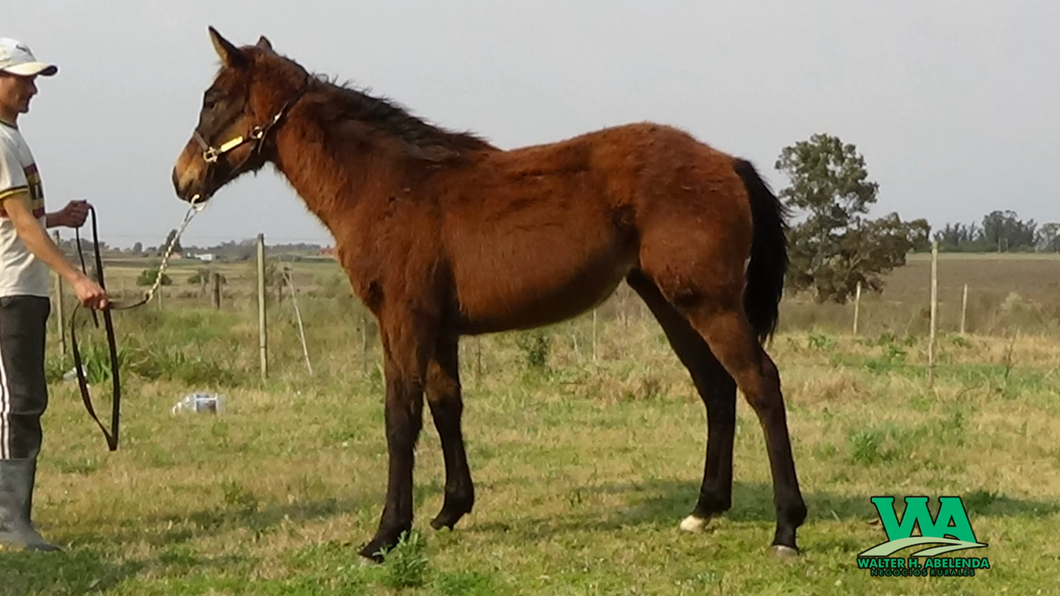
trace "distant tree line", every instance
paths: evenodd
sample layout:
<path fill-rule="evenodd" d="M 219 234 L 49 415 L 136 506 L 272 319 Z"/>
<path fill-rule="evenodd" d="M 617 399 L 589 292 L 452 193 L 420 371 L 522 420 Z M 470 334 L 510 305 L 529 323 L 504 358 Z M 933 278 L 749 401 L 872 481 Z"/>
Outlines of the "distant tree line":
<path fill-rule="evenodd" d="M 981 223 L 972 222 L 968 224 L 948 223 L 934 233 L 934 238 L 939 244 L 940 250 L 951 252 L 1060 252 L 1060 223 L 1050 223 L 1039 226 L 1033 219 L 1021 220 L 1015 212 L 996 210 L 984 216 Z"/>
<path fill-rule="evenodd" d="M 210 246 L 182 245 L 179 238 L 174 246 L 174 252 L 181 253 L 186 256 L 191 255 L 212 254 L 214 259 L 223 262 L 243 261 L 255 258 L 256 250 L 256 238 L 237 240 L 229 240 Z M 141 241 L 128 248 L 113 247 L 100 240 L 100 251 L 103 256 L 112 258 L 129 257 L 161 257 L 177 230 L 170 230 L 163 242 L 156 246 L 144 246 Z M 324 247 L 315 243 L 296 243 L 274 244 L 269 243 L 268 248 L 270 255 L 287 255 L 292 257 L 305 256 L 318 256 Z M 59 247 L 68 255 L 75 255 L 78 246 L 73 238 L 66 238 L 60 242 Z M 91 239 L 81 237 L 80 244 L 82 252 L 89 258 L 93 251 Z"/>

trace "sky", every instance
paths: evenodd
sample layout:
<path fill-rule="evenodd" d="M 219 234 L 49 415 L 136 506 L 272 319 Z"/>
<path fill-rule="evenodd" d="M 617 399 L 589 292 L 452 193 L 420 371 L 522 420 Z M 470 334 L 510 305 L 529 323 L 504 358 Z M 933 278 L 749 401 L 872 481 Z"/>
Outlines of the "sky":
<path fill-rule="evenodd" d="M 751 160 L 775 191 L 788 182 L 773 166 L 782 147 L 825 132 L 857 146 L 880 189 L 874 216 L 896 211 L 904 219 L 927 218 L 936 229 L 948 222 L 979 221 L 988 211 L 1009 209 L 1041 223 L 1060 220 L 1060 2 L 1049 0 L 800 0 L 654 1 L 325 0 L 36 0 L 5 3 L 0 35 L 24 41 L 40 59 L 59 64 L 59 75 L 38 80 L 40 93 L 19 123 L 41 169 L 49 209 L 58 209 L 69 199 L 88 198 L 97 208 L 101 238 L 113 246 L 158 245 L 180 222 L 187 207 L 174 194 L 169 174 L 197 119 L 202 95 L 216 73 L 218 60 L 206 32 L 210 24 L 239 46 L 267 35 L 276 50 L 313 71 L 354 83 L 406 106 L 413 114 L 446 128 L 472 131 L 503 148 L 551 142 L 612 125 L 650 120 L 679 127 L 718 149 Z M 309 242 L 333 244 L 329 235 L 280 175 L 268 167 L 223 188 L 188 228 L 182 244 L 203 246 L 265 234 L 267 243 Z"/>

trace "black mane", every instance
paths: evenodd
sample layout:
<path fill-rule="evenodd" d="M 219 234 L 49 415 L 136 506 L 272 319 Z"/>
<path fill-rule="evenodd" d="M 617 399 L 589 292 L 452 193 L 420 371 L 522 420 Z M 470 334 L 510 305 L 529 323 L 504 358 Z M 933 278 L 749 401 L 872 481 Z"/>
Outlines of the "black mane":
<path fill-rule="evenodd" d="M 389 99 L 371 96 L 365 91 L 355 88 L 350 84 L 339 84 L 324 77 L 317 76 L 318 80 L 336 100 L 325 115 L 330 121 L 357 120 L 375 129 L 398 138 L 408 146 L 410 155 L 423 159 L 439 161 L 460 156 L 464 151 L 490 149 L 492 145 L 476 135 L 465 132 L 454 132 L 431 124 L 410 114 L 406 108 Z"/>

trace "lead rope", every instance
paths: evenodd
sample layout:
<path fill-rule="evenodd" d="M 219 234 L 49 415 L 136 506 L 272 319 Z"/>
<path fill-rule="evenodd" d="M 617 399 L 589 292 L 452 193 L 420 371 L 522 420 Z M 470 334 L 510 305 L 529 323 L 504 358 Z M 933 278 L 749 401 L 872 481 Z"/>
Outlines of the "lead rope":
<path fill-rule="evenodd" d="M 199 201 L 199 195 L 195 195 L 183 220 L 167 247 L 154 282 L 150 288 L 140 300 L 129 304 L 112 302 L 102 311 L 106 331 L 111 370 L 112 396 L 111 427 L 109 431 L 99 419 L 93 407 L 76 337 L 76 314 L 81 307 L 78 303 L 71 314 L 70 323 L 70 330 L 72 353 L 81 396 L 86 409 L 103 433 L 110 451 L 116 451 L 118 446 L 121 392 L 120 374 L 116 342 L 111 311 L 131 309 L 148 303 L 162 284 L 165 269 L 179 238 L 195 215 L 202 211 L 207 203 Z M 106 291 L 102 261 L 99 243 L 95 209 L 90 206 L 97 282 Z M 78 254 L 83 273 L 87 274 L 79 233 L 75 227 L 75 236 Z M 95 310 L 91 310 L 95 324 L 98 328 Z"/>

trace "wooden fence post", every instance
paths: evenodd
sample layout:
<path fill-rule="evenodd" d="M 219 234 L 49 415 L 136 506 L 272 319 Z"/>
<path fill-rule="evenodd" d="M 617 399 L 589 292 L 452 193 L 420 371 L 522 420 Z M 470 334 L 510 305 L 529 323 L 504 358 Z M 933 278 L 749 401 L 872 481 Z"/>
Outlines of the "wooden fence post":
<path fill-rule="evenodd" d="M 856 287 L 854 307 L 853 330 L 853 335 L 857 336 L 859 329 L 859 314 L 860 306 L 861 288 L 862 286 L 860 281 L 857 281 Z"/>
<path fill-rule="evenodd" d="M 367 341 L 367 314 L 362 310 L 361 317 L 361 350 L 362 374 L 367 374 L 367 348 L 368 350 Z"/>
<path fill-rule="evenodd" d="M 932 245 L 931 288 L 930 322 L 929 341 L 929 387 L 933 387 L 935 378 L 936 355 L 937 311 L 938 302 L 937 287 L 938 244 L 936 240 Z"/>
<path fill-rule="evenodd" d="M 592 330 L 592 359 L 594 364 L 597 363 L 597 319 L 598 321 L 597 309 L 593 309 Z"/>
<path fill-rule="evenodd" d="M 264 234 L 260 233 L 257 236 L 257 275 L 258 279 L 257 289 L 259 333 L 259 348 L 260 368 L 262 379 L 267 378 L 268 369 L 267 354 L 267 336 L 265 266 L 265 253 Z"/>
<path fill-rule="evenodd" d="M 482 378 L 482 363 L 481 336 L 476 336 L 476 387 L 481 386 Z"/>
<path fill-rule="evenodd" d="M 968 289 L 968 285 L 965 283 L 963 287 L 962 304 L 960 326 L 960 334 L 964 335 L 966 331 L 966 317 L 967 309 Z"/>
<path fill-rule="evenodd" d="M 212 280 L 212 301 L 215 309 L 221 309 L 221 275 L 217 272 L 213 272 L 211 276 Z"/>

